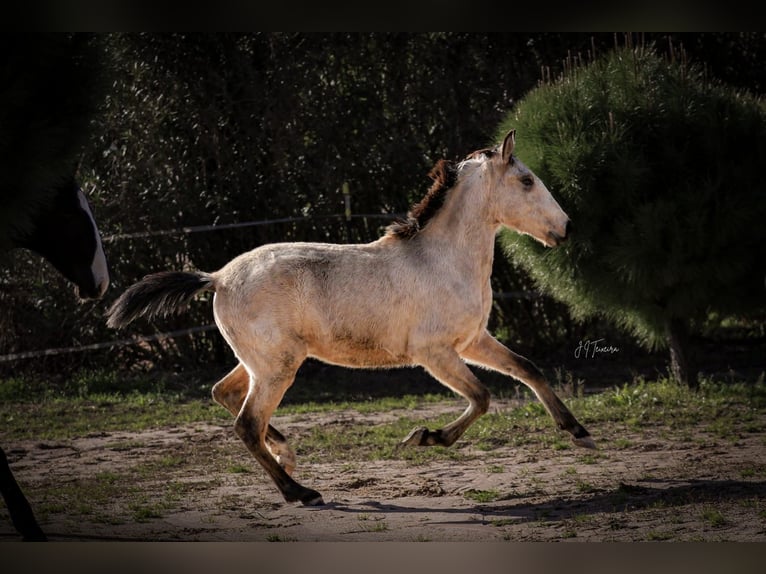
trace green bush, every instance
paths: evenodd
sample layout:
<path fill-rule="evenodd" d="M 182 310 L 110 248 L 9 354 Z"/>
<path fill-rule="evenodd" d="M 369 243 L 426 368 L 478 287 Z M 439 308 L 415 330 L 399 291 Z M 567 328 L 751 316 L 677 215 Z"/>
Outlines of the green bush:
<path fill-rule="evenodd" d="M 498 127 L 498 134 L 514 126 L 518 131 L 518 153 L 557 196 L 574 223 L 575 234 L 566 246 L 550 251 L 529 238 L 513 234 L 504 235 L 503 242 L 509 256 L 529 272 L 540 287 L 568 305 L 575 317 L 603 316 L 632 333 L 649 348 L 670 347 L 674 375 L 692 384 L 696 376 L 687 348 L 687 333 L 715 317 L 762 312 L 765 303 L 764 278 L 766 274 L 766 198 L 761 173 L 766 161 L 766 115 L 762 101 L 707 78 L 701 68 L 658 56 L 653 49 L 618 49 L 591 64 L 572 67 L 556 81 L 546 83 L 529 93 Z"/>

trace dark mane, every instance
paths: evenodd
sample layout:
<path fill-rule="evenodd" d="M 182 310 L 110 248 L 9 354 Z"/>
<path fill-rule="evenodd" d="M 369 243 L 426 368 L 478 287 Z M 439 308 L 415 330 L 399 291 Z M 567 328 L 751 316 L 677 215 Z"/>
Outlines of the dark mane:
<path fill-rule="evenodd" d="M 410 209 L 405 220 L 398 221 L 388 226 L 386 231 L 388 235 L 403 239 L 410 239 L 419 233 L 442 206 L 449 190 L 454 186 L 457 180 L 457 167 L 451 162 L 441 159 L 435 165 L 429 173 L 429 177 L 433 178 L 433 184 L 423 199 Z"/>

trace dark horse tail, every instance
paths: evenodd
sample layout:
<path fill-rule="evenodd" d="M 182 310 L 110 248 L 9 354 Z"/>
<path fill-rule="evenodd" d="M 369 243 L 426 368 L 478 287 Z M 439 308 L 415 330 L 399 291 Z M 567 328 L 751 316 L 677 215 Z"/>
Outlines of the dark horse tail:
<path fill-rule="evenodd" d="M 171 272 L 152 273 L 127 289 L 112 305 L 107 312 L 107 325 L 112 328 L 121 328 L 141 316 L 151 319 L 183 311 L 194 296 L 203 291 L 215 291 L 213 275 L 201 272 Z"/>

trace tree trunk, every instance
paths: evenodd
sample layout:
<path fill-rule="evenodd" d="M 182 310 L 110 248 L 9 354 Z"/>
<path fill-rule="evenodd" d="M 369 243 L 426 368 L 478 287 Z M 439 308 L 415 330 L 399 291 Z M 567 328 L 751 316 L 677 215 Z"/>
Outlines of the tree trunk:
<path fill-rule="evenodd" d="M 666 328 L 666 334 L 671 356 L 671 374 L 677 381 L 693 389 L 698 388 L 698 381 L 696 367 L 696 363 L 694 359 L 693 352 L 689 339 L 689 331 L 687 323 L 682 319 L 674 318 L 667 321 Z"/>

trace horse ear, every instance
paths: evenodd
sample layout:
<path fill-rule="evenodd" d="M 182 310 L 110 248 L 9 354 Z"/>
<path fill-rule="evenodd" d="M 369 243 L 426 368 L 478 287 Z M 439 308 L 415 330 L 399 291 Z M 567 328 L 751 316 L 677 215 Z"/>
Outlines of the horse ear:
<path fill-rule="evenodd" d="M 515 146 L 515 129 L 511 129 L 505 137 L 502 146 L 501 151 L 502 159 L 504 163 L 509 163 Z"/>

